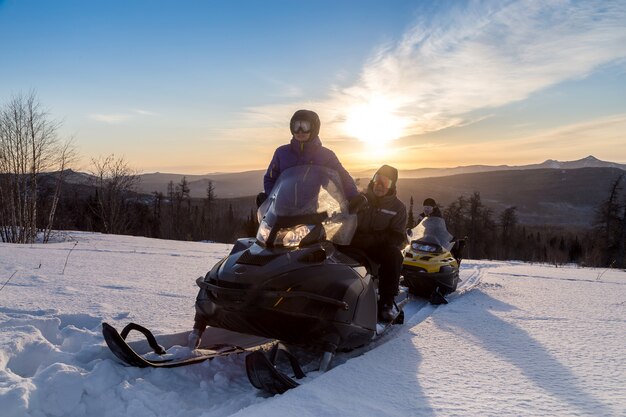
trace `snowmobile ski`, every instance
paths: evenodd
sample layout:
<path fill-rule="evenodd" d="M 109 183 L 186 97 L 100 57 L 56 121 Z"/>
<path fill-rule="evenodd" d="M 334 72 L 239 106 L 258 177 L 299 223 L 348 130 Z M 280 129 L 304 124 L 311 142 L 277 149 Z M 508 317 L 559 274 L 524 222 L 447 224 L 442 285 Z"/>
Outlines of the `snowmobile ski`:
<path fill-rule="evenodd" d="M 245 359 L 246 370 L 250 383 L 255 387 L 272 395 L 281 394 L 290 389 L 296 388 L 299 384 L 295 380 L 279 370 L 276 365 L 278 354 L 282 353 L 288 360 L 296 379 L 303 379 L 306 375 L 295 356 L 290 352 L 287 346 L 282 343 L 276 343 L 267 354 L 260 350 L 255 351 L 247 355 Z M 412 300 L 408 294 L 401 294 L 401 300 L 395 303 L 397 313 L 392 321 L 384 322 L 378 322 L 376 326 L 376 332 L 375 339 L 379 339 L 394 325 L 404 323 L 404 314 L 403 307 Z M 335 353 L 329 352 L 325 352 L 321 362 L 320 371 L 325 372 Z"/>
<path fill-rule="evenodd" d="M 262 351 L 255 351 L 246 356 L 245 360 L 246 366 L 246 370 L 249 380 L 254 387 L 274 395 L 283 393 L 288 390 L 300 386 L 297 382 L 276 368 L 276 360 L 279 352 L 287 357 L 297 380 L 306 376 L 297 359 L 283 344 L 279 343 L 274 345 L 269 353 L 269 359 Z"/>
<path fill-rule="evenodd" d="M 148 367 L 161 368 L 167 368 L 183 366 L 198 363 L 218 357 L 245 352 L 244 348 L 232 345 L 217 344 L 205 349 L 201 349 L 193 351 L 200 354 L 180 359 L 168 359 L 156 360 L 146 359 L 134 350 L 125 340 L 128 334 L 132 330 L 136 330 L 144 334 L 150 346 L 156 354 L 163 355 L 166 353 L 165 349 L 157 343 L 153 334 L 147 329 L 134 323 L 130 323 L 120 333 L 112 326 L 107 323 L 103 323 L 103 335 L 106 343 L 115 356 L 127 365 L 144 368 Z"/>

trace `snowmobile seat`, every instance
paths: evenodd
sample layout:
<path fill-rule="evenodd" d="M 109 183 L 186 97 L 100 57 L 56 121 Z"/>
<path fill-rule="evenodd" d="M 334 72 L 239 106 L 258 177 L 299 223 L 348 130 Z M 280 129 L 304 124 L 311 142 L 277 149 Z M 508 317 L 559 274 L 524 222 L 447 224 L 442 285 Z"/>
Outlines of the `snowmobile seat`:
<path fill-rule="evenodd" d="M 375 277 L 378 277 L 378 272 L 380 265 L 372 259 L 362 250 L 352 246 L 344 246 L 336 245 L 336 248 L 343 254 L 351 258 L 361 265 L 365 267 L 369 274 Z"/>

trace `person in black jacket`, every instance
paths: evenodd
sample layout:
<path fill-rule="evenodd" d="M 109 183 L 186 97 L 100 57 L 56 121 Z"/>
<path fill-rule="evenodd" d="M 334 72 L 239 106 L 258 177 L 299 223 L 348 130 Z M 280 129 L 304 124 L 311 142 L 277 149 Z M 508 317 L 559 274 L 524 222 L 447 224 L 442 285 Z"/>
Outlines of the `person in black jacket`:
<path fill-rule="evenodd" d="M 418 216 L 416 224 L 418 224 L 425 218 L 430 216 L 435 217 L 443 217 L 440 209 L 433 198 L 426 198 L 423 203 L 423 211 Z"/>
<path fill-rule="evenodd" d="M 380 265 L 378 272 L 379 284 L 379 319 L 390 322 L 398 313 L 394 309 L 394 299 L 398 292 L 400 274 L 403 257 L 401 250 L 407 245 L 406 236 L 407 214 L 406 206 L 396 197 L 396 185 L 398 177 L 398 170 L 388 165 L 383 165 L 376 173 L 368 185 L 365 195 L 368 201 L 367 207 L 358 212 L 358 226 L 350 247 L 361 249 L 367 256 Z"/>
<path fill-rule="evenodd" d="M 443 218 L 441 211 L 436 202 L 433 198 L 426 198 L 423 203 L 423 212 L 419 214 L 416 224 L 420 224 L 426 217 L 438 217 Z M 451 253 L 456 260 L 460 263 L 462 258 L 462 254 L 467 240 L 467 237 L 460 239 L 453 236 L 451 240 L 454 244 L 451 250 Z"/>

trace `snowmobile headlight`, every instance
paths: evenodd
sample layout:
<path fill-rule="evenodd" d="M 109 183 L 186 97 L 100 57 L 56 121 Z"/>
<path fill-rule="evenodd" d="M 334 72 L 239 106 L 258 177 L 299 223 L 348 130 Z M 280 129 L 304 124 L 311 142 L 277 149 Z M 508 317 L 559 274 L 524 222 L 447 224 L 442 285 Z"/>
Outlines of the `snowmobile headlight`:
<path fill-rule="evenodd" d="M 258 230 L 257 235 L 256 237 L 258 241 L 262 243 L 266 243 L 271 231 L 271 227 L 263 220 L 260 224 Z"/>
<path fill-rule="evenodd" d="M 302 240 L 314 229 L 314 225 L 299 225 L 294 227 L 280 229 L 277 233 L 274 243 L 277 246 L 291 247 L 295 247 L 299 245 Z"/>
<path fill-rule="evenodd" d="M 424 252 L 437 252 L 438 249 L 437 246 L 432 245 L 418 242 L 412 242 L 410 247 L 414 250 Z"/>

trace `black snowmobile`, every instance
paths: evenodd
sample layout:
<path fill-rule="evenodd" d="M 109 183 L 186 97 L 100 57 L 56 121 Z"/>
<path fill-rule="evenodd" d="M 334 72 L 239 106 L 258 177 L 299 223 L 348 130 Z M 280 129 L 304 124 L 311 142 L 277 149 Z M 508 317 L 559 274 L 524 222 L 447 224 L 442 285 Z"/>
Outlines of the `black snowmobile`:
<path fill-rule="evenodd" d="M 322 354 L 319 369 L 325 372 L 336 352 L 349 350 L 365 345 L 387 328 L 390 323 L 377 323 L 377 285 L 374 272 L 376 266 L 368 262 L 364 255 L 357 259 L 346 250 L 357 227 L 357 215 L 349 213 L 347 201 L 337 172 L 321 166 L 307 165 L 293 167 L 282 172 L 269 196 L 257 211 L 260 224 L 256 238 L 239 239 L 228 256 L 221 260 L 203 277 L 198 278 L 197 283 L 200 288 L 197 298 L 194 331 L 201 333 L 209 326 L 201 341 L 211 338 L 209 330 L 217 328 L 252 336 L 278 341 L 267 356 L 260 350 L 253 350 L 246 358 L 247 373 L 253 386 L 271 393 L 281 393 L 299 384 L 275 367 L 280 353 L 289 360 L 296 378 L 305 376 L 291 350 L 295 346 Z M 126 361 L 152 366 L 141 361 L 124 340 L 128 332 L 125 328 L 121 335 L 105 323 L 105 339 L 116 355 Z M 249 350 L 250 346 L 226 346 L 213 347 L 213 351 L 227 350 L 227 354 Z M 393 322 L 402 322 L 402 307 L 409 299 L 406 295 L 397 303 L 399 313 Z M 148 331 L 135 325 L 131 330 Z"/>
<path fill-rule="evenodd" d="M 405 255 L 402 267 L 403 284 L 408 288 L 410 293 L 429 299 L 432 304 L 447 304 L 446 295 L 456 291 L 459 279 L 460 254 L 465 243 L 465 239 L 453 240 L 446 227 L 444 219 L 440 217 L 427 217 L 414 228 L 407 232 L 410 243 L 405 250 Z M 455 245 L 457 250 L 452 250 Z"/>
<path fill-rule="evenodd" d="M 358 262 L 339 249 L 350 242 L 357 226 L 357 216 L 348 212 L 348 202 L 343 192 L 340 179 L 335 171 L 319 166 L 308 165 L 293 167 L 282 172 L 270 194 L 258 211 L 260 225 L 255 239 L 239 239 L 228 256 L 218 262 L 206 276 L 197 280 L 200 289 L 196 302 L 195 328 L 202 330 L 207 326 L 224 328 L 232 331 L 275 339 L 289 345 L 302 346 L 324 353 L 320 369 L 324 371 L 336 351 L 353 349 L 369 342 L 377 333 L 377 298 L 376 285 L 369 266 Z M 256 386 L 265 384 L 260 380 L 268 370 L 268 362 L 258 354 L 247 357 L 247 369 L 251 381 Z M 272 352 L 270 362 L 277 356 Z"/>

